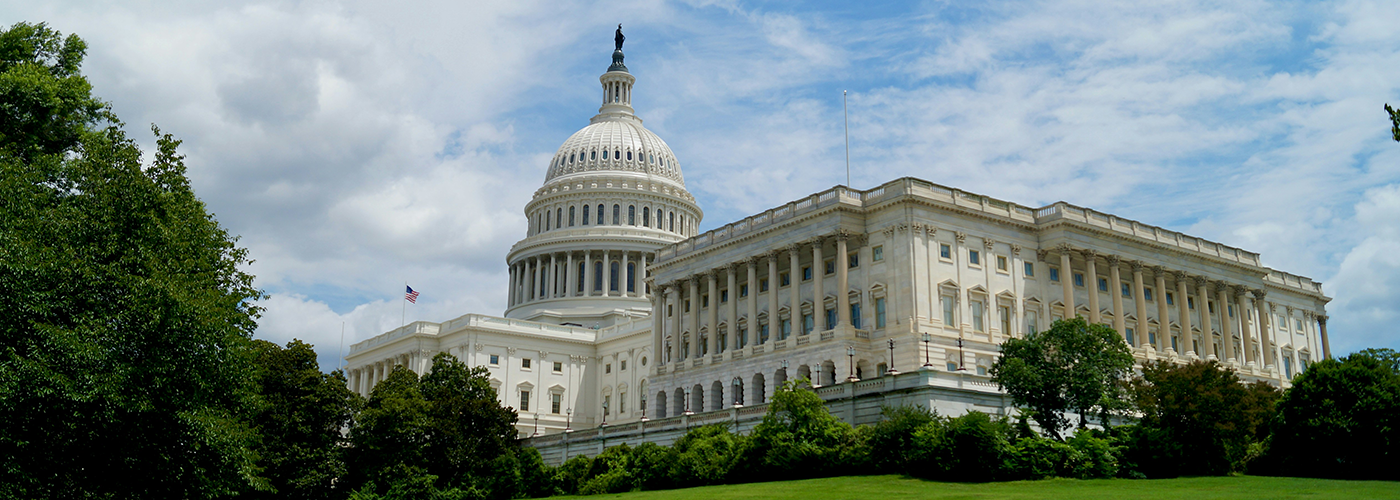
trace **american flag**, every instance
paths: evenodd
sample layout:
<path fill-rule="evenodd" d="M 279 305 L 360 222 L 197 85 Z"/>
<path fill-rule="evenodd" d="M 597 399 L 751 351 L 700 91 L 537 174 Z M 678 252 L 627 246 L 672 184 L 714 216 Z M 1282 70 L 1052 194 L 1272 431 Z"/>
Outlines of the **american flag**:
<path fill-rule="evenodd" d="M 406 292 L 405 299 L 408 301 L 416 304 L 416 299 L 420 292 L 415 291 L 410 287 L 406 285 Z"/>

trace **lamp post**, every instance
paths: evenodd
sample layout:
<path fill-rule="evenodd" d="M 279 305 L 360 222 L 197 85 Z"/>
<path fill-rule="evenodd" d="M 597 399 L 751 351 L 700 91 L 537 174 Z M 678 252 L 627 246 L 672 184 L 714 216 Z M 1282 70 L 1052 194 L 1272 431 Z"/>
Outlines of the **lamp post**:
<path fill-rule="evenodd" d="M 690 400 L 691 392 L 688 390 L 684 392 L 685 396 L 684 395 L 685 401 L 685 408 L 684 415 L 691 415 L 695 414 L 691 411 L 690 404 Z"/>
<path fill-rule="evenodd" d="M 784 359 L 781 362 L 781 367 L 783 375 L 783 382 L 786 383 L 788 379 L 788 366 L 789 368 L 788 360 Z"/>
<path fill-rule="evenodd" d="M 959 347 L 958 371 L 966 371 L 964 364 L 964 358 L 965 358 L 963 350 L 964 343 L 962 337 L 957 340 L 958 349 Z"/>
<path fill-rule="evenodd" d="M 847 346 L 848 363 L 849 373 L 848 377 L 847 382 L 854 382 L 858 380 L 854 374 L 854 363 L 853 359 L 855 352 L 855 348 L 852 346 Z"/>
<path fill-rule="evenodd" d="M 734 391 L 734 401 L 733 408 L 743 408 L 742 399 L 742 383 L 740 378 L 736 377 L 733 381 Z"/>
<path fill-rule="evenodd" d="M 815 376 L 810 385 L 814 388 L 820 387 L 819 383 L 821 379 L 821 364 L 817 364 L 815 367 Z"/>
<path fill-rule="evenodd" d="M 566 409 L 566 426 L 565 433 L 569 433 L 573 432 L 571 425 L 571 421 L 572 407 Z"/>
<path fill-rule="evenodd" d="M 647 399 L 644 391 L 642 397 L 643 397 L 642 408 L 642 412 L 640 420 L 641 422 L 645 422 L 650 421 L 646 415 L 646 409 L 647 405 L 645 400 Z"/>
<path fill-rule="evenodd" d="M 539 416 L 538 412 L 535 412 L 533 417 L 534 421 L 534 431 L 532 437 L 539 436 Z"/>
<path fill-rule="evenodd" d="M 923 366 L 930 368 L 933 366 L 929 359 L 929 344 L 932 339 L 932 335 L 929 333 L 924 333 L 922 336 L 922 340 L 924 344 L 925 356 L 925 362 Z"/>
<path fill-rule="evenodd" d="M 887 374 L 892 376 L 894 375 L 898 375 L 899 371 L 895 368 L 894 361 L 894 348 L 895 342 L 892 338 L 887 340 L 889 348 L 890 354 L 889 363 L 889 367 L 887 370 Z"/>
<path fill-rule="evenodd" d="M 608 402 L 604 401 L 602 405 L 602 421 L 599 427 L 606 427 L 606 418 L 608 414 Z"/>

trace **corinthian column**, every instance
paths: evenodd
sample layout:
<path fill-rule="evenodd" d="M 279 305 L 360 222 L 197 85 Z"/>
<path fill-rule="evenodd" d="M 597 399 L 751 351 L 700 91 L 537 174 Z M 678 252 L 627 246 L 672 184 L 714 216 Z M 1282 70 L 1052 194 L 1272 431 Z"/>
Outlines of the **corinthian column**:
<path fill-rule="evenodd" d="M 799 261 L 799 257 L 800 245 L 794 244 L 789 247 L 790 269 L 790 296 L 791 308 L 790 315 L 791 327 L 794 332 L 799 335 L 803 333 L 801 321 L 802 317 L 801 309 L 800 284 L 801 279 Z"/>
<path fill-rule="evenodd" d="M 1133 295 L 1137 320 L 1136 327 L 1138 337 L 1134 339 L 1136 343 L 1135 347 L 1140 347 L 1148 343 L 1150 339 L 1150 334 L 1148 324 L 1147 310 L 1144 293 L 1145 286 L 1143 272 L 1144 265 L 1140 262 L 1130 262 L 1133 276 Z"/>
<path fill-rule="evenodd" d="M 1076 315 L 1076 310 L 1072 279 L 1073 274 L 1070 253 L 1071 249 L 1069 245 L 1062 245 L 1059 247 L 1060 255 L 1060 281 L 1062 285 L 1063 303 L 1065 319 L 1073 319 Z"/>
<path fill-rule="evenodd" d="M 1257 311 L 1258 325 L 1260 331 L 1261 351 L 1263 357 L 1262 361 L 1267 369 L 1275 366 L 1276 358 L 1273 349 L 1274 342 L 1270 326 L 1270 316 L 1271 312 L 1265 299 L 1267 291 L 1261 289 L 1257 289 L 1253 291 L 1255 306 Z"/>
<path fill-rule="evenodd" d="M 848 292 L 849 286 L 849 279 L 848 266 L 849 262 L 847 241 L 849 236 L 845 231 L 839 231 L 836 237 L 837 249 L 835 260 L 835 264 L 837 276 L 837 300 L 838 326 L 851 326 L 850 301 Z"/>
<path fill-rule="evenodd" d="M 1218 358 L 1215 352 L 1213 342 L 1214 336 L 1212 328 L 1212 320 L 1209 309 L 1210 294 L 1207 288 L 1208 280 L 1203 277 L 1196 277 L 1195 280 L 1197 287 L 1197 297 L 1202 298 L 1202 303 L 1198 305 L 1198 309 L 1201 319 L 1202 341 L 1203 344 L 1202 349 L 1205 354 L 1203 358 L 1207 359 Z"/>
<path fill-rule="evenodd" d="M 1097 324 L 1101 322 L 1101 317 L 1099 305 L 1099 295 L 1096 265 L 1096 252 L 1091 249 L 1085 249 L 1082 253 L 1086 261 L 1086 290 L 1088 297 L 1088 306 L 1090 310 L 1089 317 L 1089 322 L 1093 324 Z"/>
<path fill-rule="evenodd" d="M 1256 343 L 1255 337 L 1251 332 L 1251 323 L 1248 318 L 1253 307 L 1250 303 L 1246 302 L 1249 298 L 1248 289 L 1242 286 L 1235 286 L 1234 289 L 1239 321 L 1242 345 L 1241 347 L 1243 352 L 1241 357 L 1244 363 L 1256 363 L 1255 367 L 1262 364 L 1257 362 L 1254 346 Z"/>
<path fill-rule="evenodd" d="M 1324 355 L 1324 359 L 1332 359 L 1330 352 L 1330 345 L 1326 326 L 1327 322 L 1328 316 L 1320 314 L 1316 316 L 1319 325 L 1322 344 Z"/>
<path fill-rule="evenodd" d="M 1114 328 L 1119 332 L 1120 336 L 1125 335 L 1126 331 L 1125 313 L 1123 307 L 1121 288 L 1121 278 L 1120 261 L 1118 257 L 1114 255 L 1105 257 L 1110 268 L 1110 284 L 1109 289 L 1114 317 Z"/>
<path fill-rule="evenodd" d="M 1166 272 L 1164 268 L 1160 266 L 1153 267 L 1156 299 L 1155 299 L 1158 309 L 1158 327 L 1156 348 L 1158 352 L 1163 352 L 1171 345 L 1170 341 L 1171 337 L 1170 327 L 1169 308 L 1166 298 L 1167 290 L 1165 282 Z"/>
<path fill-rule="evenodd" d="M 741 346 L 738 322 L 737 306 L 739 299 L 737 280 L 737 264 L 731 264 L 725 267 L 725 271 L 727 275 L 728 305 L 726 310 L 729 336 L 729 348 L 737 348 Z"/>
<path fill-rule="evenodd" d="M 758 284 L 757 271 L 758 257 L 753 257 L 746 259 L 747 271 L 747 285 L 748 289 L 747 304 L 747 327 L 749 339 L 743 344 L 748 345 L 754 345 L 759 343 L 758 333 L 760 328 L 758 317 L 758 313 L 757 296 L 759 292 Z"/>
<path fill-rule="evenodd" d="M 673 304 L 671 338 L 671 345 L 667 348 L 671 355 L 670 361 L 674 362 L 682 360 L 681 344 L 684 333 L 683 323 L 685 282 L 682 281 L 675 284 L 672 288 L 672 300 Z"/>
<path fill-rule="evenodd" d="M 814 306 L 814 331 L 829 329 L 834 325 L 825 325 L 824 311 L 824 298 L 825 292 L 823 284 L 824 268 L 824 258 L 823 254 L 824 238 L 818 238 L 814 240 L 812 247 L 813 251 L 812 277 L 812 298 Z"/>
<path fill-rule="evenodd" d="M 688 281 L 688 297 L 690 304 L 690 309 L 689 316 L 691 328 L 690 333 L 692 348 L 687 358 L 699 358 L 702 349 L 699 342 L 700 336 L 700 319 L 699 317 L 701 304 L 700 300 L 699 287 L 701 276 L 697 275 Z"/>
<path fill-rule="evenodd" d="M 633 278 L 628 271 L 629 257 L 629 252 L 623 251 L 621 255 L 620 269 L 621 283 L 619 286 L 619 296 L 624 297 L 632 296 L 629 293 L 628 288 L 631 283 Z"/>
<path fill-rule="evenodd" d="M 666 298 L 665 291 L 666 285 L 659 285 L 659 293 L 651 297 L 652 308 L 653 350 L 654 366 L 664 363 L 666 357 L 662 354 L 665 348 L 664 339 L 664 331 Z"/>
<path fill-rule="evenodd" d="M 1233 336 L 1231 320 L 1229 314 L 1231 308 L 1227 293 L 1228 287 L 1224 282 L 1216 282 L 1217 303 L 1220 307 L 1221 321 L 1222 346 L 1224 358 L 1228 360 L 1235 360 Z"/>
<path fill-rule="evenodd" d="M 769 339 L 777 339 L 780 335 L 781 322 L 779 314 L 779 300 L 778 293 L 780 281 L 778 267 L 781 256 L 781 250 L 773 250 L 768 255 L 768 311 Z"/>
<path fill-rule="evenodd" d="M 1187 276 L 1185 272 L 1175 271 L 1173 275 L 1176 281 L 1177 287 L 1177 292 L 1176 301 L 1178 306 L 1179 324 L 1181 331 L 1179 336 L 1181 345 L 1182 352 L 1196 352 L 1192 343 L 1194 337 L 1191 328 L 1192 323 L 1189 312 L 1187 281 Z"/>

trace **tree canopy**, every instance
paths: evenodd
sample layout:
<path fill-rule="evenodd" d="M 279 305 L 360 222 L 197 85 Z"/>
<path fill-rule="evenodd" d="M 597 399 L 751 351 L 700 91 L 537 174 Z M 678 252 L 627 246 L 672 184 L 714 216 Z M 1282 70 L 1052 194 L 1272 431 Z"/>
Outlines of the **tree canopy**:
<path fill-rule="evenodd" d="M 1112 328 L 1102 325 L 1090 324 L 1081 317 L 1068 320 L 1057 320 L 1046 331 L 1029 333 L 1025 338 L 1009 338 L 1002 345 L 1002 355 L 992 366 L 993 380 L 1009 394 L 1016 405 L 1030 409 L 1034 420 L 1052 437 L 1061 439 L 1060 431 L 1070 426 L 1063 413 L 1071 410 L 1078 413 L 1081 427 L 1086 424 L 1087 416 L 1094 408 L 1117 407 L 1122 398 L 1122 384 L 1133 365 L 1133 359 L 1121 337 Z"/>
<path fill-rule="evenodd" d="M 1161 362 L 1144 365 L 1142 377 L 1133 383 L 1133 396 L 1141 415 L 1137 462 L 1156 477 L 1173 477 L 1181 475 L 1215 475 L 1243 471 L 1251 444 L 1262 442 L 1267 437 L 1268 423 L 1280 394 L 1278 390 L 1263 381 L 1245 385 L 1234 372 L 1213 361 L 1198 361 L 1183 365 Z"/>
<path fill-rule="evenodd" d="M 1400 111 L 1395 110 L 1387 104 L 1384 107 L 1388 114 L 1392 122 L 1392 129 L 1393 139 L 1398 142 L 1400 142 Z"/>
<path fill-rule="evenodd" d="M 1352 354 L 1340 360 L 1330 359 L 1315 363 L 1293 380 L 1293 387 L 1285 393 L 1279 404 L 1269 453 L 1274 473 L 1308 476 L 1362 479 L 1393 479 L 1395 470 L 1400 469 L 1400 367 L 1396 367 L 1397 353 L 1389 349 L 1375 349 Z"/>
<path fill-rule="evenodd" d="M 17 496 L 204 497 L 222 495 L 259 483 L 250 446 L 255 435 L 246 418 L 255 405 L 250 339 L 259 309 L 252 303 L 262 295 L 241 268 L 249 260 L 191 190 L 177 140 L 156 130 L 157 148 L 148 164 L 79 72 L 85 47 L 81 40 L 38 25 L 19 23 L 0 33 L 0 422 L 0 494 Z"/>

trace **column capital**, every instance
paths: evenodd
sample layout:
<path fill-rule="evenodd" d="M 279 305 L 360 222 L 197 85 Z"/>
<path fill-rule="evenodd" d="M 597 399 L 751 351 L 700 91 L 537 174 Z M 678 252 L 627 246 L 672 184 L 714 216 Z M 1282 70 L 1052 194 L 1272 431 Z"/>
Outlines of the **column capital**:
<path fill-rule="evenodd" d="M 783 253 L 783 249 L 775 249 L 771 250 L 765 254 L 768 259 L 775 261 L 781 258 Z"/>
<path fill-rule="evenodd" d="M 1130 261 L 1129 263 L 1131 270 L 1135 273 L 1141 273 L 1145 270 L 1146 265 L 1140 261 Z"/>
<path fill-rule="evenodd" d="M 1267 294 L 1267 291 L 1263 289 L 1255 289 L 1251 291 L 1256 300 L 1264 300 Z"/>
<path fill-rule="evenodd" d="M 1176 281 L 1180 283 L 1185 284 L 1188 277 L 1187 273 L 1183 271 L 1168 271 L 1173 277 Z"/>
<path fill-rule="evenodd" d="M 1036 249 L 1036 260 L 1042 262 L 1047 262 L 1050 251 L 1046 249 Z"/>
<path fill-rule="evenodd" d="M 882 231 L 887 238 L 893 236 L 897 229 L 897 225 L 893 225 L 888 226 L 884 229 Z"/>
<path fill-rule="evenodd" d="M 927 236 L 932 237 L 936 235 L 939 229 L 935 226 L 930 224 L 926 224 L 928 225 L 924 225 L 924 231 Z"/>
<path fill-rule="evenodd" d="M 1234 285 L 1231 287 L 1237 300 L 1242 298 L 1249 294 L 1250 291 L 1249 288 L 1241 285 Z"/>
<path fill-rule="evenodd" d="M 751 256 L 742 261 L 750 268 L 755 268 L 762 258 L 761 256 Z"/>
<path fill-rule="evenodd" d="M 798 243 L 794 243 L 789 245 L 785 248 L 791 253 L 796 253 L 801 251 L 802 244 Z"/>
<path fill-rule="evenodd" d="M 1191 278 L 1197 287 L 1206 287 L 1211 281 L 1207 278 L 1203 276 L 1192 276 Z"/>
<path fill-rule="evenodd" d="M 846 241 L 852 237 L 852 233 L 844 229 L 839 229 L 833 233 L 832 237 L 837 241 Z"/>
<path fill-rule="evenodd" d="M 1096 258 L 1098 254 L 1096 250 L 1092 249 L 1080 249 L 1079 252 L 1085 259 L 1092 262 Z"/>
<path fill-rule="evenodd" d="M 913 222 L 906 225 L 901 225 L 901 230 L 903 230 L 907 227 L 911 232 L 919 232 L 923 230 L 925 226 L 922 224 L 917 222 Z"/>
<path fill-rule="evenodd" d="M 993 250 L 996 243 L 997 243 L 995 239 L 991 238 L 984 238 L 983 240 L 984 248 L 989 252 Z"/>
<path fill-rule="evenodd" d="M 1317 313 L 1316 315 L 1316 319 L 1324 328 L 1329 318 L 1329 316 L 1325 314 Z"/>
<path fill-rule="evenodd" d="M 1021 245 L 1015 244 L 1010 244 L 1010 251 L 1011 255 L 1015 256 L 1019 256 L 1022 249 Z"/>
<path fill-rule="evenodd" d="M 1062 253 L 1068 254 L 1074 251 L 1074 248 L 1070 244 L 1066 243 L 1062 243 L 1054 247 L 1054 249 Z"/>
<path fill-rule="evenodd" d="M 959 231 L 955 231 L 954 233 L 956 241 L 960 244 L 966 243 L 965 242 L 967 235 L 966 233 Z"/>
<path fill-rule="evenodd" d="M 736 262 L 732 262 L 726 266 L 726 271 L 732 275 L 737 274 L 741 266 L 746 263 L 743 261 L 738 261 Z M 746 262 L 749 259 L 745 259 Z"/>
<path fill-rule="evenodd" d="M 723 268 L 716 268 L 708 270 L 704 273 L 705 277 L 709 280 L 719 280 L 719 275 Z"/>
<path fill-rule="evenodd" d="M 1225 293 L 1230 287 L 1226 282 L 1222 281 L 1215 281 L 1215 289 L 1217 293 Z"/>
<path fill-rule="evenodd" d="M 1109 266 L 1118 267 L 1121 261 L 1120 257 L 1116 255 L 1111 254 L 1104 256 Z"/>

